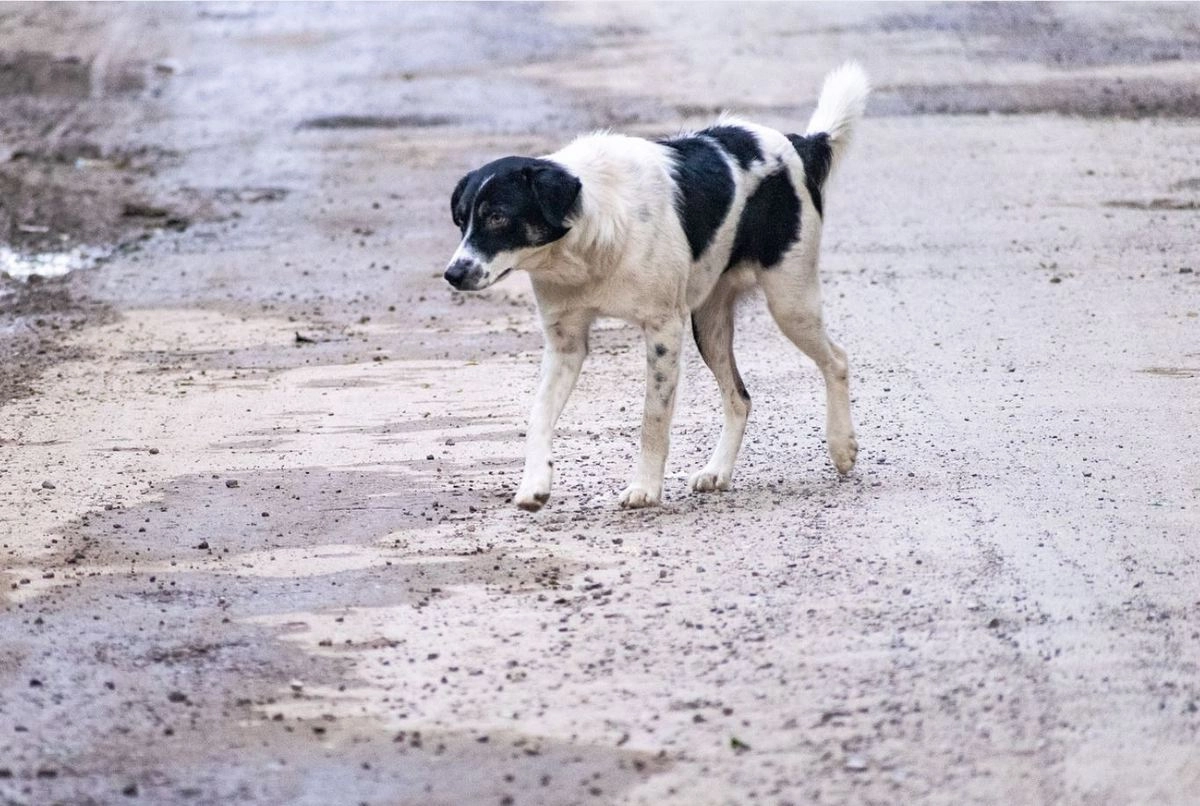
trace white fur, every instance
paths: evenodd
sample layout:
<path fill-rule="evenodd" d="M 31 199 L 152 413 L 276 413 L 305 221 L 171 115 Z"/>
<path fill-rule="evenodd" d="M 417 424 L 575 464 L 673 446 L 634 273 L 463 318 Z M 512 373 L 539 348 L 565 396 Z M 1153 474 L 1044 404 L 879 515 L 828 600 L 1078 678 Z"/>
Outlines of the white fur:
<path fill-rule="evenodd" d="M 554 426 L 575 384 L 587 352 L 588 329 L 597 316 L 615 316 L 642 327 L 647 343 L 647 381 L 640 460 L 631 483 L 620 496 L 622 506 L 641 507 L 660 502 L 681 351 L 690 315 L 696 315 L 698 339 L 704 339 L 703 355 L 719 380 L 726 422 L 712 460 L 689 480 L 694 491 L 728 490 L 750 407 L 732 356 L 733 305 L 739 295 L 757 283 L 764 289 L 770 311 L 786 335 L 817 363 L 825 378 L 827 393 L 827 442 L 837 470 L 848 473 L 858 451 L 850 416 L 846 354 L 827 338 L 822 320 L 817 260 L 822 222 L 805 187 L 803 162 L 783 132 L 726 116 L 723 121 L 753 131 L 767 160 L 748 172 L 729 159 L 736 186 L 732 207 L 706 251 L 695 262 L 674 205 L 673 152 L 663 144 L 607 132 L 582 136 L 549 157 L 582 181 L 581 195 L 567 234 L 555 242 L 502 257 L 531 276 L 546 339 L 541 381 L 531 413 L 524 476 L 514 500 L 522 509 L 537 510 L 549 498 L 552 479 L 551 443 Z M 747 263 L 725 272 L 743 206 L 766 174 L 785 167 L 801 203 L 801 235 L 781 264 L 767 270 Z M 868 91 L 866 75 L 852 62 L 829 74 L 807 133 L 828 133 L 835 165 L 846 149 L 854 122 L 861 116 Z"/>
<path fill-rule="evenodd" d="M 833 71 L 825 78 L 817 106 L 810 120 L 806 134 L 827 133 L 833 148 L 835 165 L 849 144 L 853 125 L 862 117 L 870 90 L 869 78 L 858 63 L 850 61 Z"/>

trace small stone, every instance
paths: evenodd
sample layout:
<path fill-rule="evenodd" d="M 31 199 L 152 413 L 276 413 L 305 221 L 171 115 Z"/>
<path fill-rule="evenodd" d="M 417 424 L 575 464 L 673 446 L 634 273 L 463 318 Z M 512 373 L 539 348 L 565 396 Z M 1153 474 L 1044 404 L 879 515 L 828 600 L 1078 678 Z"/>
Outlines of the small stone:
<path fill-rule="evenodd" d="M 51 490 L 56 489 L 56 485 L 50 481 L 46 480 L 41 483 L 42 489 Z"/>
<path fill-rule="evenodd" d="M 861 772 L 867 770 L 869 766 L 867 760 L 862 756 L 857 754 L 853 754 L 846 757 L 844 764 L 844 769 L 853 772 Z"/>
<path fill-rule="evenodd" d="M 239 481 L 236 479 L 227 479 L 225 482 L 225 486 L 228 488 L 239 488 Z"/>
<path fill-rule="evenodd" d="M 205 550 L 210 548 L 209 543 L 205 540 L 196 545 L 195 549 Z"/>
<path fill-rule="evenodd" d="M 168 694 L 168 701 L 175 703 L 182 703 L 188 701 L 188 697 L 184 692 L 178 691 L 173 691 Z"/>
<path fill-rule="evenodd" d="M 130 783 L 122 789 L 122 795 L 129 797 L 136 797 L 139 793 L 138 787 L 136 783 Z"/>
<path fill-rule="evenodd" d="M 157 448 L 150 448 L 148 452 L 149 452 L 150 455 L 155 455 L 159 454 L 159 449 Z"/>

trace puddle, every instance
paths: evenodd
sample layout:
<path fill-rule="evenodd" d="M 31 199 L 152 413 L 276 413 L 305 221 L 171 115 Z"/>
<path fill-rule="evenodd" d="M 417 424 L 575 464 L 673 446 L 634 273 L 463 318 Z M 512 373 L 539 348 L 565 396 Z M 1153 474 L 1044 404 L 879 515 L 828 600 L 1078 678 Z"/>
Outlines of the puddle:
<path fill-rule="evenodd" d="M 45 252 L 23 253 L 6 246 L 0 245 L 0 273 L 19 280 L 26 280 L 32 277 L 50 278 L 63 276 L 73 271 L 93 268 L 111 252 L 107 249 L 99 247 L 81 246 L 60 252 Z"/>

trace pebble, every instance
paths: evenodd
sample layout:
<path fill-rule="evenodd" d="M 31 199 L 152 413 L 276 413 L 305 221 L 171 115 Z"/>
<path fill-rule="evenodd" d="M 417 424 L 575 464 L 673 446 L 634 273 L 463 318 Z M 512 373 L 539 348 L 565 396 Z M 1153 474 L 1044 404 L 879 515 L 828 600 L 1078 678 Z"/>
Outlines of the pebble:
<path fill-rule="evenodd" d="M 869 766 L 867 761 L 863 756 L 856 754 L 852 754 L 846 758 L 844 765 L 844 769 L 853 772 L 859 772 L 867 770 Z"/>
<path fill-rule="evenodd" d="M 52 490 L 56 489 L 56 485 L 50 481 L 46 480 L 41 483 L 41 488 L 48 490 Z"/>
<path fill-rule="evenodd" d="M 235 479 L 227 479 L 225 482 L 225 486 L 228 488 L 235 488 L 239 487 L 239 481 Z"/>

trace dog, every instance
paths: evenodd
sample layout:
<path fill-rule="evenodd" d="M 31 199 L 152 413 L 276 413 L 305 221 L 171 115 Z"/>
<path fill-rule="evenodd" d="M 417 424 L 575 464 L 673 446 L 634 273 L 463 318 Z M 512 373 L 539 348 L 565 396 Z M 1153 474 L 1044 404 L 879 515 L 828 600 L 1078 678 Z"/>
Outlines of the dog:
<path fill-rule="evenodd" d="M 733 356 L 734 306 L 739 296 L 757 285 L 763 289 L 770 312 L 783 333 L 817 365 L 824 377 L 827 400 L 826 441 L 834 466 L 843 475 L 853 468 L 858 448 L 851 417 L 846 352 L 828 338 L 822 316 L 818 263 L 826 183 L 844 153 L 865 106 L 870 84 L 862 68 L 852 61 L 828 74 L 805 134 L 788 134 L 727 115 L 705 130 L 656 141 L 604 132 L 581 136 L 562 149 L 545 157 L 504 156 L 464 175 L 451 194 L 452 218 L 463 236 L 443 275 L 456 290 L 483 290 L 518 269 L 529 273 L 546 339 L 540 381 L 530 416 L 523 476 L 513 502 L 524 510 L 537 511 L 549 500 L 553 475 L 552 434 L 588 352 L 589 327 L 598 316 L 617 317 L 642 327 L 646 344 L 647 378 L 639 462 L 632 482 L 619 496 L 621 506 L 635 509 L 660 503 L 682 346 L 689 320 L 700 355 L 717 379 L 724 411 L 724 426 L 711 460 L 688 480 L 691 490 L 705 492 L 729 490 L 751 403 Z"/>

